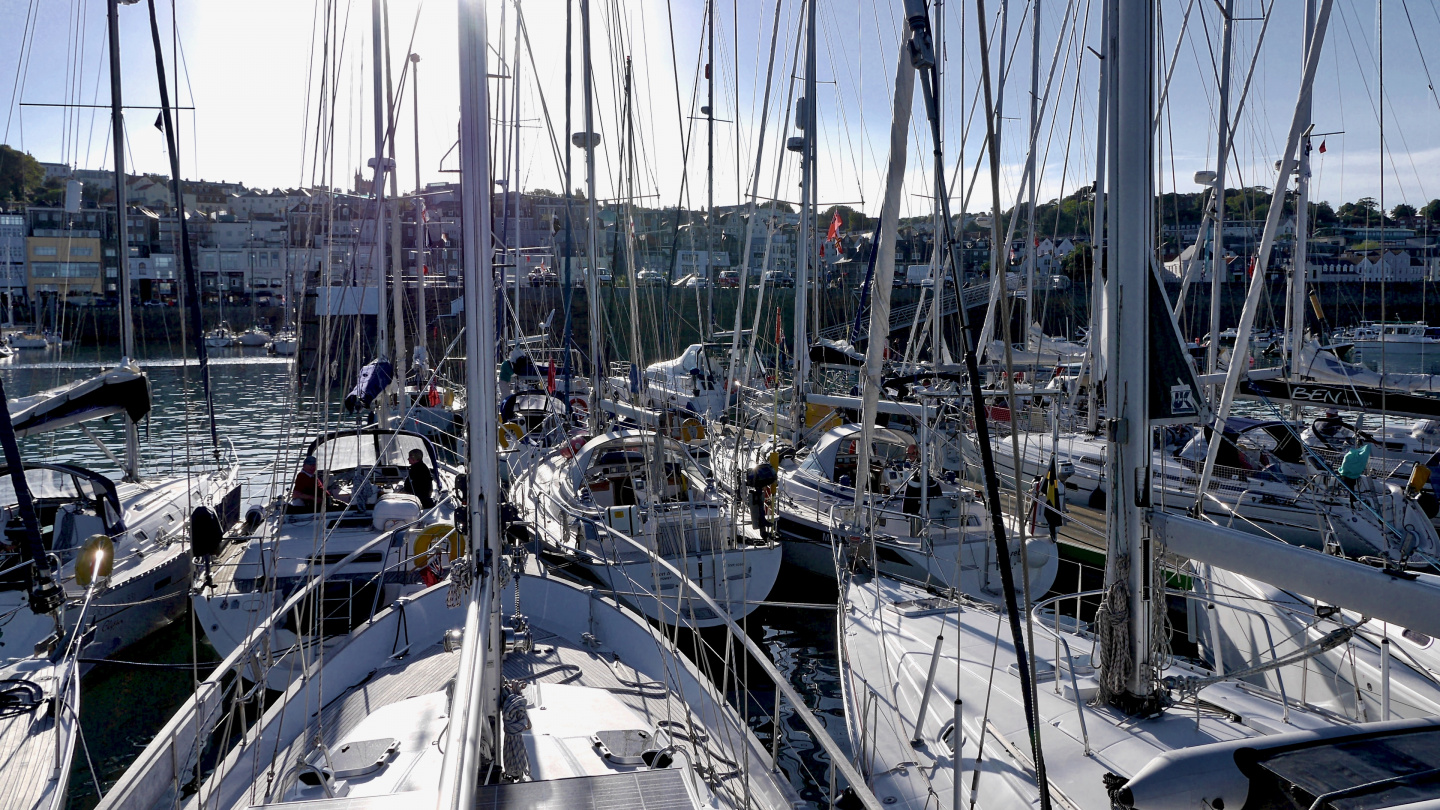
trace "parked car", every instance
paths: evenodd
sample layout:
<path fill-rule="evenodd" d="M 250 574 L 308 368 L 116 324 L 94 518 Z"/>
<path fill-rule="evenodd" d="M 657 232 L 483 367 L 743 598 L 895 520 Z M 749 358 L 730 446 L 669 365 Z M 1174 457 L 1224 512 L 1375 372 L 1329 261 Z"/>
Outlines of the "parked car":
<path fill-rule="evenodd" d="M 637 286 L 664 286 L 666 282 L 665 274 L 660 271 L 647 269 L 638 272 L 635 277 Z"/>
<path fill-rule="evenodd" d="M 721 271 L 716 282 L 716 286 L 721 287 L 739 287 L 739 272 L 734 270 Z"/>
<path fill-rule="evenodd" d="M 771 270 L 765 272 L 764 279 L 766 285 L 778 288 L 792 288 L 796 285 L 794 278 L 784 272 L 776 270 Z"/>

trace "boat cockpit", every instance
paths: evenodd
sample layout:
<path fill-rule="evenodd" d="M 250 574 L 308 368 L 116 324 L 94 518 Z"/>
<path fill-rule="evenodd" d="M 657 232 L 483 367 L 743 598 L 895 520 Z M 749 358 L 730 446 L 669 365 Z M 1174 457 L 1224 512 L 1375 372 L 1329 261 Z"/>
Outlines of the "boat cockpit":
<path fill-rule="evenodd" d="M 626 430 L 625 435 L 602 437 L 591 442 L 577 455 L 576 466 L 579 471 L 578 490 L 588 494 L 592 504 L 602 508 L 636 505 L 644 507 L 654 504 L 701 502 L 706 496 L 705 475 L 678 443 L 668 439 L 661 439 L 657 447 L 656 435 Z M 655 458 L 657 450 L 662 456 Z"/>
<path fill-rule="evenodd" d="M 291 496 L 288 511 L 292 514 L 309 514 L 315 511 L 344 510 L 361 511 L 374 508 L 386 495 L 406 492 L 409 475 L 409 457 L 412 451 L 419 451 L 424 465 L 431 473 L 432 491 L 436 498 L 451 485 L 451 477 L 436 463 L 436 454 L 432 443 L 422 435 L 406 431 L 367 428 L 356 431 L 337 431 L 323 435 L 310 444 L 303 457 L 313 457 L 317 463 L 315 474 L 328 496 L 316 498 L 313 504 Z M 297 489 L 303 474 L 303 468 L 296 478 Z"/>
<path fill-rule="evenodd" d="M 89 537 L 100 533 L 114 538 L 125 531 L 120 504 L 114 484 L 106 476 L 78 466 L 62 464 L 35 464 L 25 466 L 26 486 L 31 496 L 46 552 L 55 555 L 62 565 L 70 561 Z M 0 469 L 0 513 L 3 517 L 4 532 L 0 537 L 0 584 L 0 590 L 13 590 L 28 587 L 31 576 L 30 566 L 22 566 L 28 556 L 26 545 L 26 531 L 21 518 L 14 486 L 8 469 Z"/>

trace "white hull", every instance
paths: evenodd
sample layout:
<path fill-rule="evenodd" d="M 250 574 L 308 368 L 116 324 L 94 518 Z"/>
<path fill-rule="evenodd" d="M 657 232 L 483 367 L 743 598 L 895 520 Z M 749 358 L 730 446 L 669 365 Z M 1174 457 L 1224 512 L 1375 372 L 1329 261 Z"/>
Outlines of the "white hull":
<path fill-rule="evenodd" d="M 986 810 L 1018 810 L 1036 807 L 1038 796 L 1017 665 L 1008 623 L 990 608 L 959 607 L 882 577 L 853 580 L 843 594 L 847 608 L 839 614 L 841 681 L 851 750 L 861 752 L 858 764 L 884 805 L 905 808 L 949 807 L 958 776 L 965 807 L 970 802 L 976 768 L 981 770 L 974 806 Z M 1342 717 L 1298 705 L 1295 691 L 1287 702 L 1260 687 L 1228 681 L 1201 687 L 1199 697 L 1208 712 L 1174 706 L 1156 716 L 1136 717 L 1090 701 L 1099 691 L 1092 659 L 1094 636 L 1062 629 L 1058 634 L 1043 616 L 1035 620 L 1033 653 L 1038 668 L 1036 703 L 1053 806 L 1085 809 L 1113 807 L 1105 776 L 1113 772 L 1145 795 L 1132 804 L 1144 810 L 1245 805 L 1247 782 L 1231 756 L 1187 763 L 1185 755 L 1225 742 L 1261 749 L 1273 735 L 1291 734 L 1308 743 L 1323 742 L 1324 735 L 1352 729 Z M 924 717 L 919 710 L 937 637 L 944 635 Z M 1174 661 L 1157 677 L 1205 677 L 1209 671 Z M 952 726 L 957 705 L 961 707 L 960 733 Z M 1159 799 L 1147 793 L 1159 778 Z M 976 761 L 983 741 L 983 765 Z M 1213 765 L 1213 774 L 1198 769 Z"/>
<path fill-rule="evenodd" d="M 709 490 L 701 489 L 699 468 L 689 467 L 688 499 L 650 503 L 644 489 L 644 470 L 621 465 L 613 488 L 636 482 L 642 503 L 617 506 L 576 498 L 574 476 L 590 474 L 589 459 L 613 454 L 611 447 L 636 447 L 647 441 L 653 449 L 656 436 L 636 431 L 618 431 L 593 440 L 573 459 L 558 450 L 528 456 L 530 460 L 512 459 L 511 501 L 515 503 L 545 549 L 580 567 L 649 618 L 696 627 L 724 625 L 724 617 L 716 615 L 657 559 L 663 559 L 712 597 L 737 621 L 768 596 L 778 576 L 783 554 L 779 543 L 740 540 L 731 519 L 731 509 Z M 609 495 L 612 478 L 588 484 Z M 666 443 L 668 452 L 678 452 L 678 444 Z"/>
<path fill-rule="evenodd" d="M 114 537 L 115 560 L 110 580 L 91 597 L 89 611 L 81 615 L 87 590 L 74 582 L 75 556 L 81 533 L 105 530 L 100 518 L 79 508 L 68 515 L 68 559 L 60 573 L 66 601 L 61 620 L 63 632 L 55 658 L 33 656 L 33 650 L 57 629 L 54 617 L 32 613 L 27 604 L 28 591 L 22 586 L 0 591 L 0 610 L 7 616 L 0 655 L 0 679 L 31 681 L 58 704 L 53 713 L 47 709 L 0 716 L 0 761 L 4 761 L 6 808 L 63 808 L 70 773 L 80 699 L 80 673 L 90 665 L 83 662 L 105 659 L 142 639 L 184 614 L 191 562 L 187 527 L 190 507 L 217 503 L 234 484 L 234 468 L 188 484 L 184 477 L 154 484 L 120 484 L 117 495 L 126 530 Z M 77 629 L 91 632 L 88 644 L 74 648 Z"/>

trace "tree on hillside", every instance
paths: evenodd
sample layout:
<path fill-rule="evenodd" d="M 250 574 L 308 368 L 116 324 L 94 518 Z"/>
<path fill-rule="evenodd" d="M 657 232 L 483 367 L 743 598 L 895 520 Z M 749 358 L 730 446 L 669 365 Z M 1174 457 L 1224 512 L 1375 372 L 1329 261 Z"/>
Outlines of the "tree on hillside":
<path fill-rule="evenodd" d="M 1338 217 L 1334 209 L 1328 201 L 1322 201 L 1312 205 L 1311 223 L 1311 227 L 1315 228 L 1327 226 L 1332 226 L 1339 222 Z"/>
<path fill-rule="evenodd" d="M 1343 203 L 1337 211 L 1337 216 L 1343 224 L 1351 226 L 1379 226 L 1382 222 L 1378 203 L 1373 197 L 1363 197 L 1359 201 Z"/>
<path fill-rule="evenodd" d="M 1087 278 L 1093 267 L 1093 250 L 1090 244 L 1081 244 L 1067 254 L 1062 260 L 1062 269 L 1067 276 L 1077 281 Z"/>
<path fill-rule="evenodd" d="M 29 154 L 18 151 L 6 145 L 0 144 L 0 200 L 19 201 L 27 201 L 32 193 L 42 185 L 45 171 L 38 161 Z"/>
<path fill-rule="evenodd" d="M 1422 217 L 1429 221 L 1434 222 L 1440 221 L 1440 199 L 1434 199 L 1425 205 L 1419 212 Z"/>
<path fill-rule="evenodd" d="M 1403 219 L 1407 220 L 1416 216 L 1417 211 L 1413 206 L 1403 203 L 1395 205 L 1391 212 L 1391 216 L 1395 219 L 1399 220 Z"/>
<path fill-rule="evenodd" d="M 834 205 L 819 214 L 817 225 L 823 230 L 828 229 L 838 211 L 841 221 L 841 229 L 845 231 L 859 231 L 866 230 L 867 217 L 863 213 L 845 205 Z"/>

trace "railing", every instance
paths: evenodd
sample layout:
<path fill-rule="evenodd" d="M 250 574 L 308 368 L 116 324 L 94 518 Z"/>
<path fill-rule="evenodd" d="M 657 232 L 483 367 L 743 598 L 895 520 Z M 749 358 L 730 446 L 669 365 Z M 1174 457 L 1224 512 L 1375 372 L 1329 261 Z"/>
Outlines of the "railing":
<path fill-rule="evenodd" d="M 839 798 L 834 789 L 836 771 L 843 777 L 854 794 L 868 810 L 879 810 L 883 806 L 870 791 L 859 773 L 785 677 L 777 670 L 766 652 L 738 627 L 727 610 L 669 560 L 654 553 L 632 538 L 614 530 L 600 521 L 589 521 L 601 542 L 608 536 L 617 548 L 622 544 L 627 545 L 675 578 L 679 586 L 674 598 L 674 613 L 683 615 L 682 605 L 688 600 L 698 600 L 723 621 L 730 634 L 725 653 L 719 653 L 702 637 L 696 636 L 699 642 L 712 652 L 723 657 L 728 664 L 734 641 L 738 641 L 773 682 L 776 690 L 774 706 L 770 716 L 772 727 L 771 767 L 777 767 L 781 730 L 780 714 L 783 700 L 788 700 L 794 713 L 831 759 L 832 771 L 830 778 L 832 804 Z M 636 591 L 632 595 L 655 599 L 662 607 L 661 614 L 668 598 L 647 589 L 643 584 L 631 581 Z M 537 492 L 540 498 L 553 498 L 553 494 Z"/>
<path fill-rule="evenodd" d="M 326 581 L 326 577 L 316 576 L 299 588 L 276 610 L 261 620 L 245 639 L 222 660 L 152 740 L 121 778 L 104 796 L 99 806 L 103 809 L 152 807 L 165 792 L 188 781 L 182 777 L 182 768 L 188 767 L 190 755 L 198 742 L 211 733 L 220 720 L 219 713 L 223 699 L 229 691 L 238 690 L 234 681 L 226 682 L 233 672 L 238 677 L 241 668 L 256 662 L 257 683 L 263 683 L 264 672 L 258 663 L 258 652 L 268 648 L 266 641 L 278 621 L 301 606 Z M 392 531 L 379 534 L 327 568 L 327 574 L 343 569 L 379 544 L 392 542 L 395 532 L 408 531 L 408 525 Z"/>
<path fill-rule="evenodd" d="M 1052 665 L 1055 682 L 1055 694 L 1061 694 L 1060 684 L 1061 668 L 1060 648 L 1063 644 L 1065 651 L 1065 668 L 1070 676 L 1075 706 L 1081 729 L 1085 756 L 1092 756 L 1084 712 L 1084 701 L 1081 696 L 1075 671 L 1074 658 L 1068 640 L 1064 639 L 1060 630 L 1060 616 L 1059 603 L 1066 600 L 1074 599 L 1076 604 L 1076 614 L 1077 630 L 1080 622 L 1080 599 L 1089 596 L 1099 596 L 1107 592 L 1104 588 L 1069 594 L 1063 594 L 1036 602 L 1032 607 L 1032 618 L 1035 625 L 1046 630 L 1040 610 L 1052 604 L 1056 605 L 1054 612 L 1054 629 L 1052 633 L 1055 639 L 1055 650 Z"/>
<path fill-rule="evenodd" d="M 677 579 L 680 587 L 676 597 L 677 603 L 686 598 L 687 590 L 724 621 L 733 641 L 739 641 L 774 684 L 776 691 L 776 700 L 771 719 L 775 731 L 772 740 L 772 768 L 778 756 L 781 699 L 790 701 L 792 710 L 802 721 L 813 738 L 830 757 L 833 769 L 831 778 L 833 783 L 835 770 L 843 777 L 854 796 L 869 810 L 882 810 L 883 805 L 869 789 L 863 778 L 829 734 L 825 727 L 813 714 L 785 677 L 777 670 L 766 652 L 730 618 L 729 613 L 683 572 L 663 558 L 653 557 L 656 563 Z M 642 549 L 634 540 L 621 534 L 612 532 L 620 540 Z M 832 789 L 832 803 L 837 795 Z"/>

